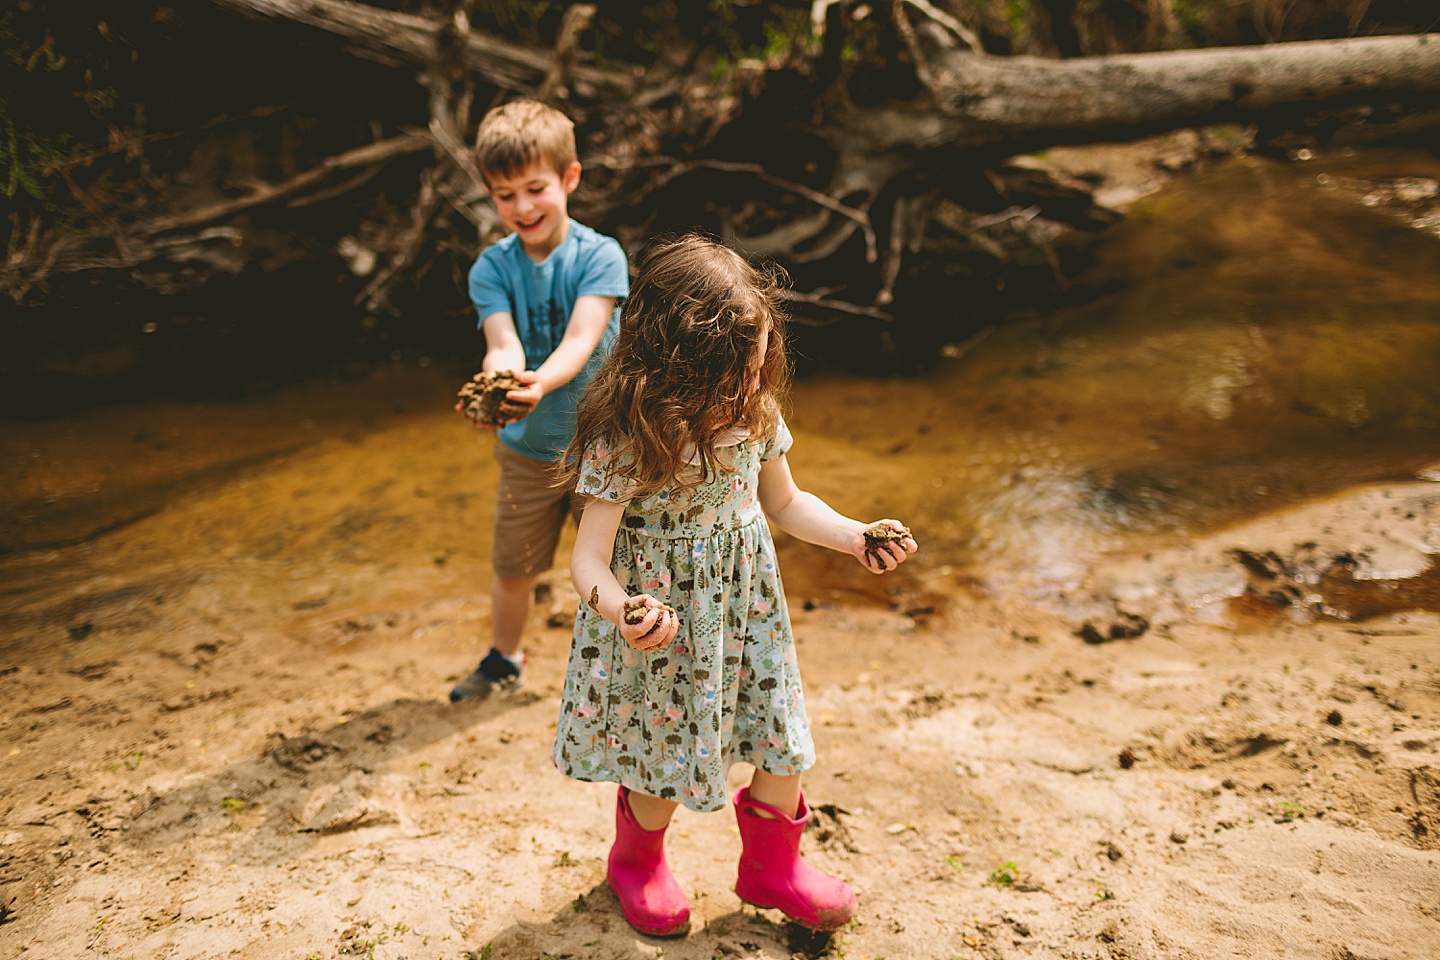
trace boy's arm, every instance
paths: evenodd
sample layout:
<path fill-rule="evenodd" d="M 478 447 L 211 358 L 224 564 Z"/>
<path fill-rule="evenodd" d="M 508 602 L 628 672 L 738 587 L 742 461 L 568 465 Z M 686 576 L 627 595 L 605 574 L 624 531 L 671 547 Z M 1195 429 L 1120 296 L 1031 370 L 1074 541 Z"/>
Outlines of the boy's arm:
<path fill-rule="evenodd" d="M 678 620 L 652 597 L 646 617 L 635 624 L 626 623 L 623 616 L 624 603 L 629 597 L 612 572 L 610 565 L 616 536 L 624 511 L 624 504 L 602 499 L 590 499 L 583 511 L 571 557 L 571 580 L 576 590 L 591 609 L 619 628 L 622 638 L 638 649 L 649 651 L 667 645 L 678 633 Z M 650 633 L 658 618 L 660 622 L 654 633 Z"/>
<path fill-rule="evenodd" d="M 482 372 L 489 373 L 507 369 L 518 373 L 526 368 L 526 360 L 523 348 L 511 314 L 506 312 L 497 312 L 486 317 L 482 323 L 486 346 L 486 352 L 482 364 Z"/>
<path fill-rule="evenodd" d="M 508 370 L 517 375 L 525 369 L 526 360 L 523 347 L 514 324 L 512 315 L 505 312 L 497 312 L 486 317 L 481 326 L 485 337 L 486 351 L 482 361 L 482 371 L 486 373 Z M 512 401 L 507 393 L 507 398 L 499 410 L 501 425 L 523 418 L 530 412 L 530 406 Z M 457 411 L 463 408 L 457 404 Z"/>
<path fill-rule="evenodd" d="M 867 552 L 864 531 L 875 524 L 865 524 L 840 514 L 814 494 L 798 489 L 784 454 L 761 464 L 758 493 L 762 507 L 778 527 L 798 539 L 852 555 L 874 573 L 882 573 L 895 568 L 918 548 L 912 538 L 889 542 L 878 549 Z M 876 522 L 898 527 L 898 521 L 887 519 Z"/>
<path fill-rule="evenodd" d="M 576 301 L 562 341 L 534 372 L 518 373 L 516 378 L 527 383 L 527 388 L 508 393 L 510 399 L 533 407 L 542 397 L 569 382 L 584 368 L 603 336 L 611 318 L 617 298 L 597 295 L 581 295 Z"/>

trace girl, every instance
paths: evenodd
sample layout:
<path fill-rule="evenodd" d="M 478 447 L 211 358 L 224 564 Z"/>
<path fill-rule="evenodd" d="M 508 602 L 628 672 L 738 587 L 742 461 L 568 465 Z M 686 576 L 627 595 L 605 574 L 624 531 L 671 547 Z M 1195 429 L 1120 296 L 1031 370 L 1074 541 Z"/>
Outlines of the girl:
<path fill-rule="evenodd" d="M 899 536 L 867 552 L 866 525 L 840 515 L 815 496 L 797 489 L 785 457 L 792 439 L 778 411 L 789 373 L 775 274 L 757 270 L 728 247 L 692 235 L 655 248 L 645 257 L 622 315 L 619 342 L 580 402 L 576 435 L 564 458 L 581 494 L 588 495 L 572 557 L 572 580 L 581 595 L 554 752 L 555 764 L 570 778 L 619 783 L 615 837 L 606 876 L 628 922 L 641 933 L 670 937 L 688 932 L 690 907 L 664 859 L 663 836 L 677 803 L 702 812 L 726 806 L 726 769 L 738 760 L 754 764 L 753 781 L 733 797 L 743 845 L 735 891 L 747 903 L 780 910 L 812 930 L 834 930 L 852 916 L 856 899 L 847 884 L 808 867 L 798 856 L 799 839 L 809 813 L 799 777 L 815 760 L 784 594 L 765 514 L 796 538 L 851 554 L 875 574 L 893 569 L 918 547 L 898 521 L 884 520 Z"/>

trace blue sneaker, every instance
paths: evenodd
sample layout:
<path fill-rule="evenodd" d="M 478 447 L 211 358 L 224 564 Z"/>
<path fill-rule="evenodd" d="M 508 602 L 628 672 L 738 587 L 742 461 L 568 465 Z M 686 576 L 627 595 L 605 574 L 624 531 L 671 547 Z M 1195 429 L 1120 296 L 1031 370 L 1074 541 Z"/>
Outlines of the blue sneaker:
<path fill-rule="evenodd" d="M 522 652 L 513 659 L 492 647 L 473 672 L 454 686 L 448 695 L 451 703 L 467 699 L 484 699 L 493 691 L 512 692 L 524 686 L 524 666 L 527 659 Z"/>

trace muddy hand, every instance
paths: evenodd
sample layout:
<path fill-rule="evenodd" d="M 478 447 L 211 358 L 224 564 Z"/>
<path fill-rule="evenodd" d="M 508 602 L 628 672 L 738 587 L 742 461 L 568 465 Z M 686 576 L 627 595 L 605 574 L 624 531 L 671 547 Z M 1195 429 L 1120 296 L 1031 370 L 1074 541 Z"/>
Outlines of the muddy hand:
<path fill-rule="evenodd" d="M 501 403 L 497 410 L 500 426 L 523 419 L 534 409 L 533 405 L 524 404 L 510 399 L 507 394 L 507 399 Z"/>
<path fill-rule="evenodd" d="M 534 371 L 522 371 L 515 374 L 515 379 L 525 385 L 522 389 L 507 391 L 505 400 L 499 407 L 499 414 L 507 423 L 522 419 L 532 411 L 545 394 L 544 387 L 540 384 L 538 376 Z"/>
<path fill-rule="evenodd" d="M 872 524 L 861 533 L 852 551 L 870 571 L 879 574 L 893 570 L 919 548 L 908 527 L 896 520 L 887 518 Z"/>
<path fill-rule="evenodd" d="M 678 633 L 678 617 L 674 609 L 648 595 L 639 595 L 626 601 L 623 608 L 622 621 L 619 627 L 622 639 L 641 652 L 649 652 L 662 648 L 670 643 Z"/>

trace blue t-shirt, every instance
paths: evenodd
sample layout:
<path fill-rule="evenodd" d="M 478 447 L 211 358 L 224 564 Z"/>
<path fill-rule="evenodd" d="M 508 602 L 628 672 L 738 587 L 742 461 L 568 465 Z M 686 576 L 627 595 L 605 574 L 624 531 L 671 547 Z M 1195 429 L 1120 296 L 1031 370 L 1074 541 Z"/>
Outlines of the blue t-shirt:
<path fill-rule="evenodd" d="M 512 234 L 484 250 L 469 272 L 469 291 L 483 329 L 484 320 L 495 313 L 511 314 L 524 351 L 528 369 L 537 369 L 561 343 L 578 297 L 590 295 L 624 298 L 630 290 L 625 253 L 617 241 L 571 219 L 565 239 L 543 262 L 536 264 L 525 252 L 517 235 Z M 613 345 L 620 329 L 618 303 L 601 341 L 585 366 L 570 382 L 545 395 L 529 415 L 500 429 L 499 438 L 516 452 L 539 460 L 557 461 L 574 434 L 576 408 L 582 393 Z"/>

